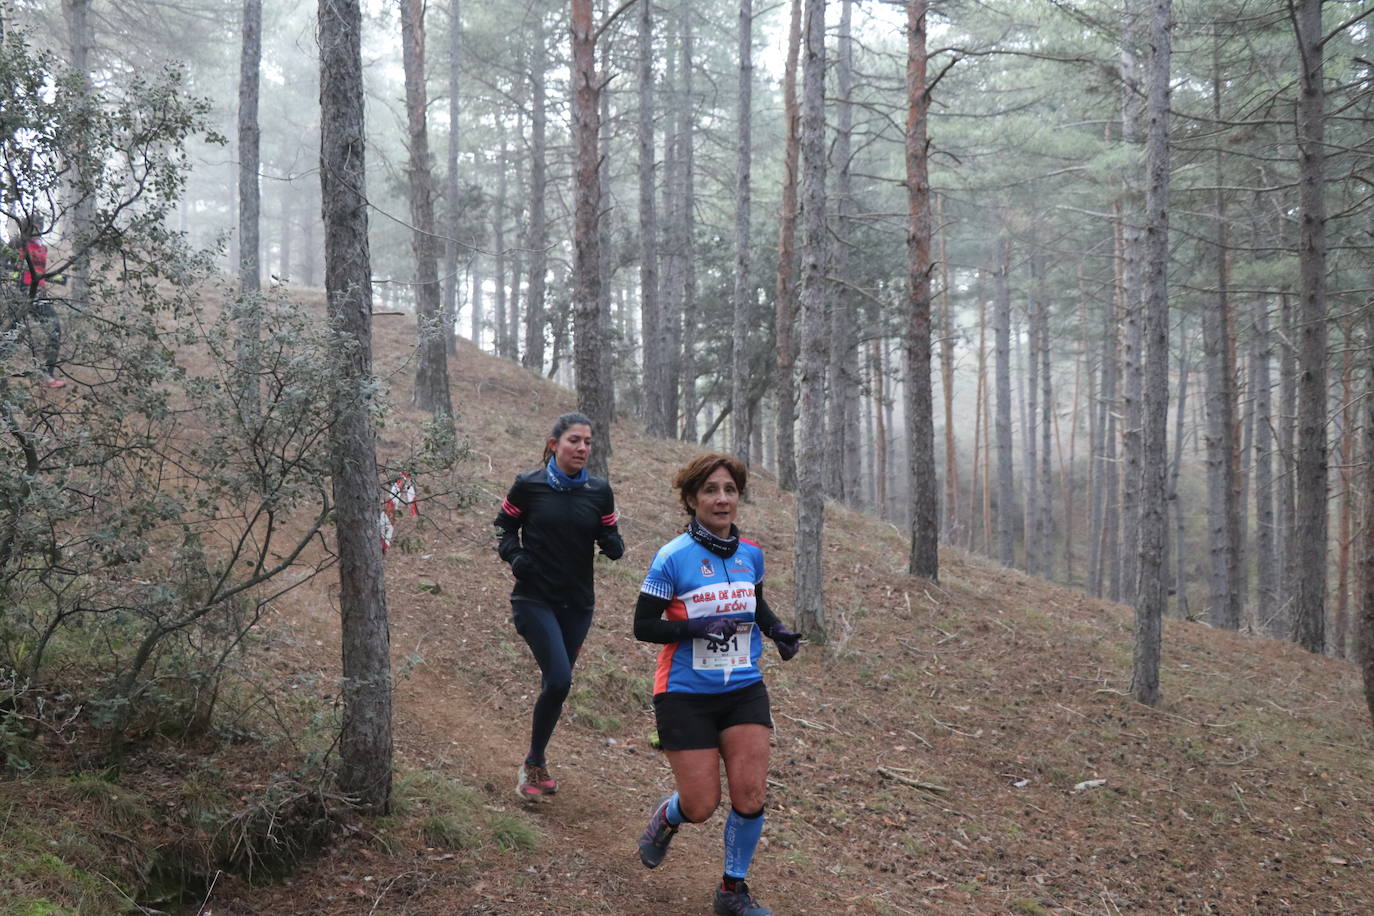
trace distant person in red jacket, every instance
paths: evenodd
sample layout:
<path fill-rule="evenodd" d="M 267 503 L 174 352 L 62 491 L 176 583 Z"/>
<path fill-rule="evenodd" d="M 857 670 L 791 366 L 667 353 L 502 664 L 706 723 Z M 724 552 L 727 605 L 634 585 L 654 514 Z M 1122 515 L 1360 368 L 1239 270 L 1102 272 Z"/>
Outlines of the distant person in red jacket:
<path fill-rule="evenodd" d="M 62 388 L 67 383 L 55 375 L 58 363 L 61 338 L 61 325 L 51 300 L 46 297 L 45 289 L 49 276 L 47 272 L 47 249 L 41 239 L 45 231 L 41 216 L 30 215 L 20 221 L 18 235 L 11 239 L 9 257 L 13 259 L 12 280 L 17 284 L 19 296 L 5 308 L 3 339 L 0 343 L 0 356 L 16 340 L 31 318 L 43 327 L 46 339 L 42 357 L 43 365 L 39 375 L 39 385 L 48 388 Z"/>

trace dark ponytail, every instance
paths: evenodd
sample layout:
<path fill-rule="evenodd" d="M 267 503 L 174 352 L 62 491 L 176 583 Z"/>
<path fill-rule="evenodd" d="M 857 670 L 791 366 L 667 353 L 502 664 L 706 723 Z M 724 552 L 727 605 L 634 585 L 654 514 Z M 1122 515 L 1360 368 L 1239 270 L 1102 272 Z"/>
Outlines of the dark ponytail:
<path fill-rule="evenodd" d="M 579 412 L 571 412 L 559 416 L 554 422 L 549 437 L 556 442 L 572 425 L 585 425 L 592 429 L 592 421 L 585 415 Z M 546 441 L 542 462 L 546 463 L 554 454 L 552 449 Z"/>

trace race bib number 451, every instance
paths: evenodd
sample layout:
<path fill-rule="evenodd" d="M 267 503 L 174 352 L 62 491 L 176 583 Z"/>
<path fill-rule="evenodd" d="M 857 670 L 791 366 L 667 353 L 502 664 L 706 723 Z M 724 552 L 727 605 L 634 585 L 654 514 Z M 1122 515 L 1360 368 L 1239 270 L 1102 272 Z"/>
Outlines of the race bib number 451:
<path fill-rule="evenodd" d="M 750 652 L 753 623 L 740 623 L 734 635 L 724 642 L 714 641 L 703 638 L 693 639 L 693 668 L 697 670 L 731 670 L 750 666 Z"/>

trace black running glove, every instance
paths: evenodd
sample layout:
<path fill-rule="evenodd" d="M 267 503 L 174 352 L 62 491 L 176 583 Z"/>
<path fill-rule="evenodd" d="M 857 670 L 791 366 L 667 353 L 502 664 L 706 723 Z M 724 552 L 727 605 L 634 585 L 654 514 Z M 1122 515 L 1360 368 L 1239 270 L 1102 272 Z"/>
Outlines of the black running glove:
<path fill-rule="evenodd" d="M 535 561 L 526 553 L 521 552 L 511 558 L 510 565 L 512 573 L 517 580 L 526 581 L 532 578 L 536 565 Z"/>
<path fill-rule="evenodd" d="M 782 624 L 778 623 L 766 634 L 774 640 L 781 660 L 787 661 L 794 657 L 799 651 L 802 637 L 798 634 L 794 633 Z"/>
<path fill-rule="evenodd" d="M 702 617 L 690 618 L 687 622 L 688 634 L 695 639 L 707 639 L 710 643 L 712 649 L 719 649 L 724 647 L 737 630 L 737 623 L 733 618 L 713 615 Z"/>

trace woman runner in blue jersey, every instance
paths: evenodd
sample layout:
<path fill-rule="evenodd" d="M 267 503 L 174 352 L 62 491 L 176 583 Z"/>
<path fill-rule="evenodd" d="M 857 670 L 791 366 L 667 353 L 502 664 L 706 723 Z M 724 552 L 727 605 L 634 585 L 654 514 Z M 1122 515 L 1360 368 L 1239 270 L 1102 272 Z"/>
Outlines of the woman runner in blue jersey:
<path fill-rule="evenodd" d="M 768 696 L 758 664 L 764 634 L 773 640 L 783 661 L 795 656 L 801 640 L 780 622 L 763 598 L 764 558 L 759 545 L 740 537 L 735 521 L 748 470 L 734 457 L 711 453 L 695 459 L 676 473 L 673 484 L 690 518 L 687 530 L 659 550 L 644 581 L 635 611 L 634 633 L 638 639 L 664 645 L 659 654 L 653 697 L 659 740 L 673 771 L 676 791 L 658 804 L 638 843 L 642 863 L 650 869 L 660 864 L 676 831 L 685 822 L 706 822 L 720 802 L 720 764 L 724 763 L 731 807 L 724 826 L 724 869 L 713 898 L 714 912 L 723 916 L 770 916 L 771 911 L 753 900 L 745 881 L 762 829 L 772 723 Z"/>
<path fill-rule="evenodd" d="M 590 626 L 594 609 L 593 544 L 612 560 L 621 558 L 625 547 L 619 534 L 613 494 L 608 481 L 589 475 L 586 466 L 593 440 L 591 421 L 581 413 L 568 413 L 556 419 L 546 443 L 543 466 L 517 476 L 495 520 L 500 558 L 509 564 L 516 581 L 511 594 L 512 619 L 516 629 L 529 646 L 542 672 L 541 689 L 533 710 L 529 750 L 518 772 L 516 791 L 523 800 L 537 800 L 557 792 L 557 784 L 548 771 L 545 752 L 571 687 L 573 666 Z"/>

